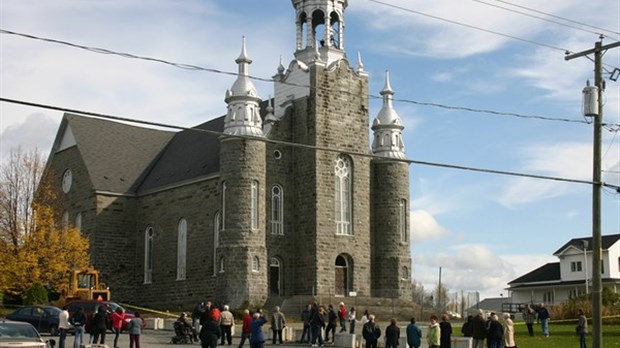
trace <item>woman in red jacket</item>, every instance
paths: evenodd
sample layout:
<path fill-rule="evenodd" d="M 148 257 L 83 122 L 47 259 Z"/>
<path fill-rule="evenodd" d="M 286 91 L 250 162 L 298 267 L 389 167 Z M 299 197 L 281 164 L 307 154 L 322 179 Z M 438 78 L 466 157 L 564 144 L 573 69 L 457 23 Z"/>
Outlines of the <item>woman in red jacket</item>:
<path fill-rule="evenodd" d="M 246 340 L 250 337 L 251 329 L 252 317 L 248 309 L 247 308 L 244 312 L 243 318 L 242 323 L 243 321 L 242 328 L 241 340 L 240 342 L 238 348 L 242 348 Z"/>
<path fill-rule="evenodd" d="M 122 308 L 118 307 L 114 313 L 113 312 L 111 320 L 112 322 L 112 328 L 115 334 L 114 343 L 114 348 L 118 348 L 118 340 L 120 332 L 121 332 L 122 324 L 125 318 L 125 315 Z"/>

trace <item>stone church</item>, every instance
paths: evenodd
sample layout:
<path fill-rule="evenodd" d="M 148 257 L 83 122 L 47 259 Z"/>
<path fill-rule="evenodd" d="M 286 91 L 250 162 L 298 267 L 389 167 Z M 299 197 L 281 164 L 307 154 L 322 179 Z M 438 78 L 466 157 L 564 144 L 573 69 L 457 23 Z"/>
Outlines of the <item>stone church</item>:
<path fill-rule="evenodd" d="M 274 98 L 262 101 L 250 77 L 251 60 L 244 41 L 237 62 L 238 76 L 228 91 L 223 91 L 226 115 L 178 132 L 153 129 L 65 113 L 48 160 L 47 174 L 55 174 L 65 202 L 65 223 L 72 223 L 90 237 L 91 263 L 102 272 L 102 279 L 110 288 L 114 300 L 155 308 L 189 308 L 199 300 L 212 300 L 238 306 L 244 303 L 260 305 L 273 298 L 283 299 L 304 296 L 348 296 L 411 299 L 411 264 L 409 230 L 409 169 L 402 139 L 403 123 L 392 105 L 393 90 L 386 74 L 382 107 L 370 126 L 368 76 L 358 55 L 355 68 L 344 53 L 346 0 L 292 0 L 296 32 L 295 58 L 285 67 L 281 62 L 273 76 Z"/>

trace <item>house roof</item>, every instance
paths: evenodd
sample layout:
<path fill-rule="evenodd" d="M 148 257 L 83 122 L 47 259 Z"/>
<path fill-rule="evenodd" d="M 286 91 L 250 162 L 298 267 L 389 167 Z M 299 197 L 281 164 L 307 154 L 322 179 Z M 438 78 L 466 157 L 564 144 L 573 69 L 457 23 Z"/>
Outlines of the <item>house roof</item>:
<path fill-rule="evenodd" d="M 173 136 L 172 132 L 134 126 L 122 123 L 71 114 L 65 114 L 61 128 L 61 132 L 69 128 L 75 138 L 78 150 L 86 166 L 93 185 L 96 190 L 120 193 L 130 193 L 134 191 L 136 183 L 163 148 Z"/>
<path fill-rule="evenodd" d="M 552 263 L 548 263 L 518 278 L 508 283 L 512 287 L 516 286 L 523 283 L 535 283 L 556 281 L 557 282 L 561 280 L 560 267 L 560 262 L 554 262 Z"/>
<path fill-rule="evenodd" d="M 555 252 L 552 255 L 557 256 L 563 253 L 570 248 L 575 248 L 579 250 L 583 250 L 585 241 L 587 244 L 587 250 L 591 251 L 593 246 L 592 237 L 585 237 L 583 238 L 574 238 L 566 243 Z M 601 237 L 601 246 L 603 250 L 607 250 L 613 245 L 620 240 L 620 234 L 616 234 L 614 235 L 605 235 Z"/>

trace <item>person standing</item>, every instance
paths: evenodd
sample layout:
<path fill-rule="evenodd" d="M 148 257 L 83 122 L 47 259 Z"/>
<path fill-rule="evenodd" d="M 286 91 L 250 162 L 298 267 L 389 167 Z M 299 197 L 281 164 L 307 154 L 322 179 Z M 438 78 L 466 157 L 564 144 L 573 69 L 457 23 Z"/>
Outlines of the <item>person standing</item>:
<path fill-rule="evenodd" d="M 400 328 L 395 324 L 397 324 L 396 319 L 392 318 L 390 321 L 390 325 L 386 328 L 385 335 L 386 340 L 385 344 L 385 348 L 398 348 L 399 341 L 400 337 Z"/>
<path fill-rule="evenodd" d="M 69 314 L 67 310 L 67 306 L 65 304 L 59 314 L 59 344 L 58 348 L 65 348 L 65 343 L 67 334 L 71 327 L 70 323 L 69 322 Z"/>
<path fill-rule="evenodd" d="M 251 348 L 264 348 L 265 339 L 262 327 L 267 321 L 267 318 L 262 314 L 259 309 L 255 314 L 254 312 L 253 320 L 251 324 L 251 329 L 250 340 Z"/>
<path fill-rule="evenodd" d="M 513 322 L 509 313 L 503 313 L 503 348 L 516 348 L 514 337 L 514 326 Z"/>
<path fill-rule="evenodd" d="M 134 311 L 134 318 L 131 319 L 128 325 L 128 330 L 130 341 L 130 348 L 136 348 L 140 348 L 140 337 L 144 323 L 138 311 Z"/>
<path fill-rule="evenodd" d="M 438 323 L 438 317 L 434 315 L 431 315 L 430 320 L 430 324 L 427 336 L 428 347 L 431 348 L 440 348 L 440 345 L 441 331 L 440 327 Z"/>
<path fill-rule="evenodd" d="M 440 348 L 451 348 L 451 343 L 452 327 L 449 321 L 449 315 L 447 314 L 443 314 L 442 319 L 443 320 L 439 323 L 440 329 Z"/>
<path fill-rule="evenodd" d="M 351 334 L 355 334 L 356 315 L 356 311 L 355 307 L 351 307 L 351 308 L 349 311 L 348 318 L 350 326 L 349 329 L 349 333 Z"/>
<path fill-rule="evenodd" d="M 540 320 L 542 333 L 544 337 L 548 337 L 549 335 L 549 327 L 548 325 L 550 317 L 549 313 L 547 309 L 542 302 L 538 311 L 538 319 Z"/>
<path fill-rule="evenodd" d="M 472 325 L 471 323 L 472 330 L 473 344 L 473 348 L 484 348 L 484 342 L 487 334 L 486 329 L 486 323 L 484 317 L 483 319 L 484 311 L 481 309 L 479 309 L 478 313 L 472 320 Z"/>
<path fill-rule="evenodd" d="M 503 328 L 501 324 L 499 323 L 499 319 L 497 315 L 493 313 L 490 318 L 488 325 L 488 331 L 487 335 L 488 345 L 489 348 L 502 348 Z"/>
<path fill-rule="evenodd" d="M 242 348 L 246 340 L 250 337 L 251 330 L 252 316 L 248 313 L 250 313 L 248 309 L 244 309 L 244 314 L 242 320 L 242 328 L 241 339 L 238 348 Z"/>
<path fill-rule="evenodd" d="M 529 336 L 532 337 L 534 336 L 534 332 L 533 327 L 534 323 L 536 320 L 536 311 L 532 308 L 530 304 L 527 304 L 522 313 L 523 313 L 523 318 L 526 324 Z"/>
<path fill-rule="evenodd" d="M 347 310 L 343 302 L 340 302 L 339 305 L 338 317 L 340 324 L 341 329 L 340 330 L 341 333 L 346 331 Z"/>
<path fill-rule="evenodd" d="M 99 344 L 105 344 L 105 337 L 108 326 L 109 321 L 109 317 L 106 310 L 103 306 L 99 306 L 98 310 L 94 317 L 92 322 L 91 329 L 93 333 L 93 344 L 97 344 L 99 339 Z"/>
<path fill-rule="evenodd" d="M 381 331 L 379 327 L 375 324 L 375 316 L 371 314 L 368 317 L 368 322 L 363 326 L 362 330 L 362 334 L 365 340 L 365 348 L 377 348 L 378 344 L 378 340 L 381 335 Z"/>
<path fill-rule="evenodd" d="M 111 319 L 112 323 L 112 329 L 115 335 L 114 342 L 114 348 L 118 348 L 118 340 L 120 333 L 122 329 L 122 325 L 125 319 L 125 315 L 123 309 L 119 306 L 113 314 Z"/>
<path fill-rule="evenodd" d="M 461 332 L 462 333 L 464 337 L 472 337 L 473 335 L 472 323 L 473 317 L 472 315 L 468 315 L 468 316 L 465 323 L 462 325 Z"/>
<path fill-rule="evenodd" d="M 362 328 L 362 330 L 364 326 L 368 321 L 369 314 L 368 310 L 365 310 L 360 320 L 360 325 Z M 365 341 L 362 334 L 362 336 L 360 341 L 365 347 Z M 357 337 L 356 338 L 357 340 Z"/>
<path fill-rule="evenodd" d="M 307 343 L 310 343 L 311 339 L 310 321 L 311 317 L 311 313 L 312 305 L 308 304 L 304 310 L 302 310 L 300 317 L 301 321 L 303 324 L 303 329 L 299 344 L 300 343 L 304 343 L 304 338 L 308 337 L 307 338 Z"/>
<path fill-rule="evenodd" d="M 280 307 L 276 306 L 274 309 L 274 312 L 271 318 L 272 342 L 275 346 L 277 340 L 281 344 L 283 343 L 282 336 L 282 332 L 285 326 L 285 315 L 280 311 Z"/>
<path fill-rule="evenodd" d="M 200 331 L 200 319 L 204 311 L 204 302 L 199 302 L 194 308 L 192 312 L 191 319 L 192 317 L 193 337 L 194 341 L 198 341 L 197 333 L 201 332 Z"/>
<path fill-rule="evenodd" d="M 327 313 L 328 321 L 327 326 L 325 332 L 325 339 L 324 337 L 325 342 L 329 342 L 330 332 L 332 333 L 332 340 L 335 336 L 336 322 L 338 318 L 338 317 L 332 305 L 330 304 L 329 303 Z"/>
<path fill-rule="evenodd" d="M 324 307 L 319 306 L 315 303 L 312 308 L 311 317 L 311 331 L 312 339 L 311 337 L 312 346 L 316 348 L 318 339 L 318 345 L 323 346 L 324 344 L 323 338 L 321 334 L 321 329 L 325 326 Z"/>
<path fill-rule="evenodd" d="M 410 348 L 419 348 L 421 344 L 422 332 L 420 328 L 416 325 L 416 321 L 414 317 L 412 317 L 409 324 L 406 329 L 407 338 L 407 342 Z"/>
<path fill-rule="evenodd" d="M 84 329 L 87 318 L 86 317 L 83 307 L 79 306 L 76 311 L 71 317 L 70 321 L 73 325 L 74 337 L 74 341 L 73 348 L 80 348 L 83 344 Z"/>
<path fill-rule="evenodd" d="M 580 348 L 587 348 L 586 345 L 587 323 L 587 319 L 582 309 L 578 309 L 578 324 L 576 328 L 576 332 L 579 336 L 580 342 Z"/>
<path fill-rule="evenodd" d="M 222 335 L 221 328 L 218 321 L 213 317 L 210 318 L 202 321 L 201 326 L 201 330 L 199 334 L 199 337 L 201 341 L 201 348 L 216 348 L 218 341 Z M 203 315 L 202 319 L 206 319 Z"/>
<path fill-rule="evenodd" d="M 222 332 L 220 345 L 224 345 L 225 339 L 229 346 L 232 344 L 232 328 L 234 325 L 234 316 L 230 311 L 228 305 L 224 305 L 223 310 L 220 314 L 219 320 Z"/>

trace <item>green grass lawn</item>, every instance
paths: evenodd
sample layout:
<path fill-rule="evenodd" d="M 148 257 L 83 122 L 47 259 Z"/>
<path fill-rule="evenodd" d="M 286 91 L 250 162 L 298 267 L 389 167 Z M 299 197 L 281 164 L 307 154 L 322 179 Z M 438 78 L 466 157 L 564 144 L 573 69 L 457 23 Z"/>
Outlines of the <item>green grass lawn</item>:
<path fill-rule="evenodd" d="M 521 322 L 515 324 L 515 341 L 518 347 L 523 348 L 562 348 L 579 347 L 579 338 L 575 333 L 574 329 L 576 324 L 560 323 L 554 323 L 552 320 L 549 325 L 550 336 L 546 338 L 542 336 L 540 324 L 534 324 L 534 337 L 529 336 L 525 325 Z M 603 325 L 602 342 L 602 347 L 609 348 L 620 347 L 620 325 Z M 591 327 L 589 324 L 588 329 L 589 333 L 586 337 L 587 346 L 592 347 Z"/>

